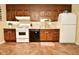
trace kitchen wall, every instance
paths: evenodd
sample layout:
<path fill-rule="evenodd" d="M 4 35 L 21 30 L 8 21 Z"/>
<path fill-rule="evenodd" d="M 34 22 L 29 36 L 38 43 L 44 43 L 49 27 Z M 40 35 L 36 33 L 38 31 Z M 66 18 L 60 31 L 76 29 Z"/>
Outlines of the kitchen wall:
<path fill-rule="evenodd" d="M 8 28 L 8 26 L 6 20 L 7 18 L 6 18 L 6 5 L 3 4 L 0 4 L 1 8 L 2 8 L 2 21 L 0 21 L 0 43 L 4 43 L 5 41 L 4 41 L 4 31 L 3 30 L 4 28 Z M 30 22 L 26 22 L 26 21 L 19 21 L 19 23 L 15 24 L 13 26 L 12 28 L 16 28 L 17 27 L 17 24 L 21 24 L 21 23 L 30 23 Z M 36 26 L 37 28 L 38 26 L 35 25 L 39 24 L 39 22 L 37 23 L 36 22 L 31 23 L 33 24 L 33 27 Z M 57 27 L 55 26 L 57 24 L 51 23 L 52 24 L 50 27 L 51 27 L 51 26 L 53 27 L 54 26 L 54 27 Z M 42 28 L 42 26 L 45 24 L 42 24 L 40 27 Z M 15 22 L 17 22 L 16 20 Z M 40 23 L 41 24 L 41 23 Z M 53 25 L 53 26 L 52 26 Z"/>
<path fill-rule="evenodd" d="M 72 12 L 76 14 L 77 16 L 77 26 L 76 37 L 76 42 L 75 43 L 79 45 L 79 4 L 73 4 L 72 7 Z"/>
<path fill-rule="evenodd" d="M 3 10 L 1 10 L 5 12 L 2 12 L 3 17 L 2 15 L 2 21 L 0 21 L 0 43 L 6 42 L 4 40 L 4 35 L 3 28 L 6 27 L 7 27 L 6 22 L 6 5 L 0 4 L 0 5 Z M 76 34 L 77 32 L 76 39 L 76 44 L 79 44 L 79 35 L 78 37 L 79 33 L 79 25 L 78 27 L 79 23 L 79 5 L 75 4 L 77 5 L 72 5 L 72 12 L 76 14 L 77 14 L 78 19 L 77 22 L 77 31 Z"/>
<path fill-rule="evenodd" d="M 0 21 L 0 44 L 4 42 L 3 31 L 3 22 Z"/>
<path fill-rule="evenodd" d="M 2 9 L 2 20 L 0 22 L 0 44 L 5 42 L 4 39 L 4 31 L 3 33 L 4 24 L 6 20 L 6 5 L 2 4 L 0 4 L 0 5 Z"/>

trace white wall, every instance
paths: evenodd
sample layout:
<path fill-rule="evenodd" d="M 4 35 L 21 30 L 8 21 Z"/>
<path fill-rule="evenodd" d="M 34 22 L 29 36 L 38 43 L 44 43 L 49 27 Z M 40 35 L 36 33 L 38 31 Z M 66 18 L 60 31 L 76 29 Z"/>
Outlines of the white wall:
<path fill-rule="evenodd" d="M 75 39 L 76 42 L 75 43 L 79 45 L 79 4 L 73 4 L 72 7 L 72 12 L 76 14 L 78 18 L 77 19 L 77 26 L 76 37 L 76 41 Z"/>
<path fill-rule="evenodd" d="M 6 20 L 6 5 L 2 4 L 0 4 L 2 11 L 1 9 L 2 13 L 2 20 L 0 22 L 0 44 L 5 42 L 4 39 L 4 34 L 3 30 L 4 24 Z"/>

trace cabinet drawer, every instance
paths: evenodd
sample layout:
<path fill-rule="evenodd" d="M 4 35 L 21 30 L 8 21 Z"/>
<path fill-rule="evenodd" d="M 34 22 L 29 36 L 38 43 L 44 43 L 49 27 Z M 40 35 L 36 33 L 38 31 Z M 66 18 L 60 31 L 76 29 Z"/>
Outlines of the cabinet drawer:
<path fill-rule="evenodd" d="M 16 42 L 16 30 L 14 29 L 4 29 L 4 38 L 6 42 Z"/>

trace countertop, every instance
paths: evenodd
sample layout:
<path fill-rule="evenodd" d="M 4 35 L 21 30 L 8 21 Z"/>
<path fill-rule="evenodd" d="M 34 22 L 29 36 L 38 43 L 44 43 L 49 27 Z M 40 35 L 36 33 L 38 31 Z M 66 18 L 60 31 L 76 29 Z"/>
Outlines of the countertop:
<path fill-rule="evenodd" d="M 33 22 L 31 28 L 28 29 L 60 29 L 60 27 L 58 23 L 59 22 L 40 22 L 42 23 L 38 22 Z M 7 25 L 7 23 L 5 23 L 4 26 L 4 28 L 12 29 L 16 29 L 19 25 L 20 24 L 22 23 L 14 24 L 11 26 Z"/>

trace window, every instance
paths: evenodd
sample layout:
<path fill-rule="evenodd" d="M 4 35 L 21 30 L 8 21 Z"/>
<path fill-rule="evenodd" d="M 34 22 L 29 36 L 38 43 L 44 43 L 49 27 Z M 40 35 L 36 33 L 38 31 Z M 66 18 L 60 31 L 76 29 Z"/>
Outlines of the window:
<path fill-rule="evenodd" d="M 2 19 L 1 10 L 1 5 L 0 8 L 0 21 Z"/>

